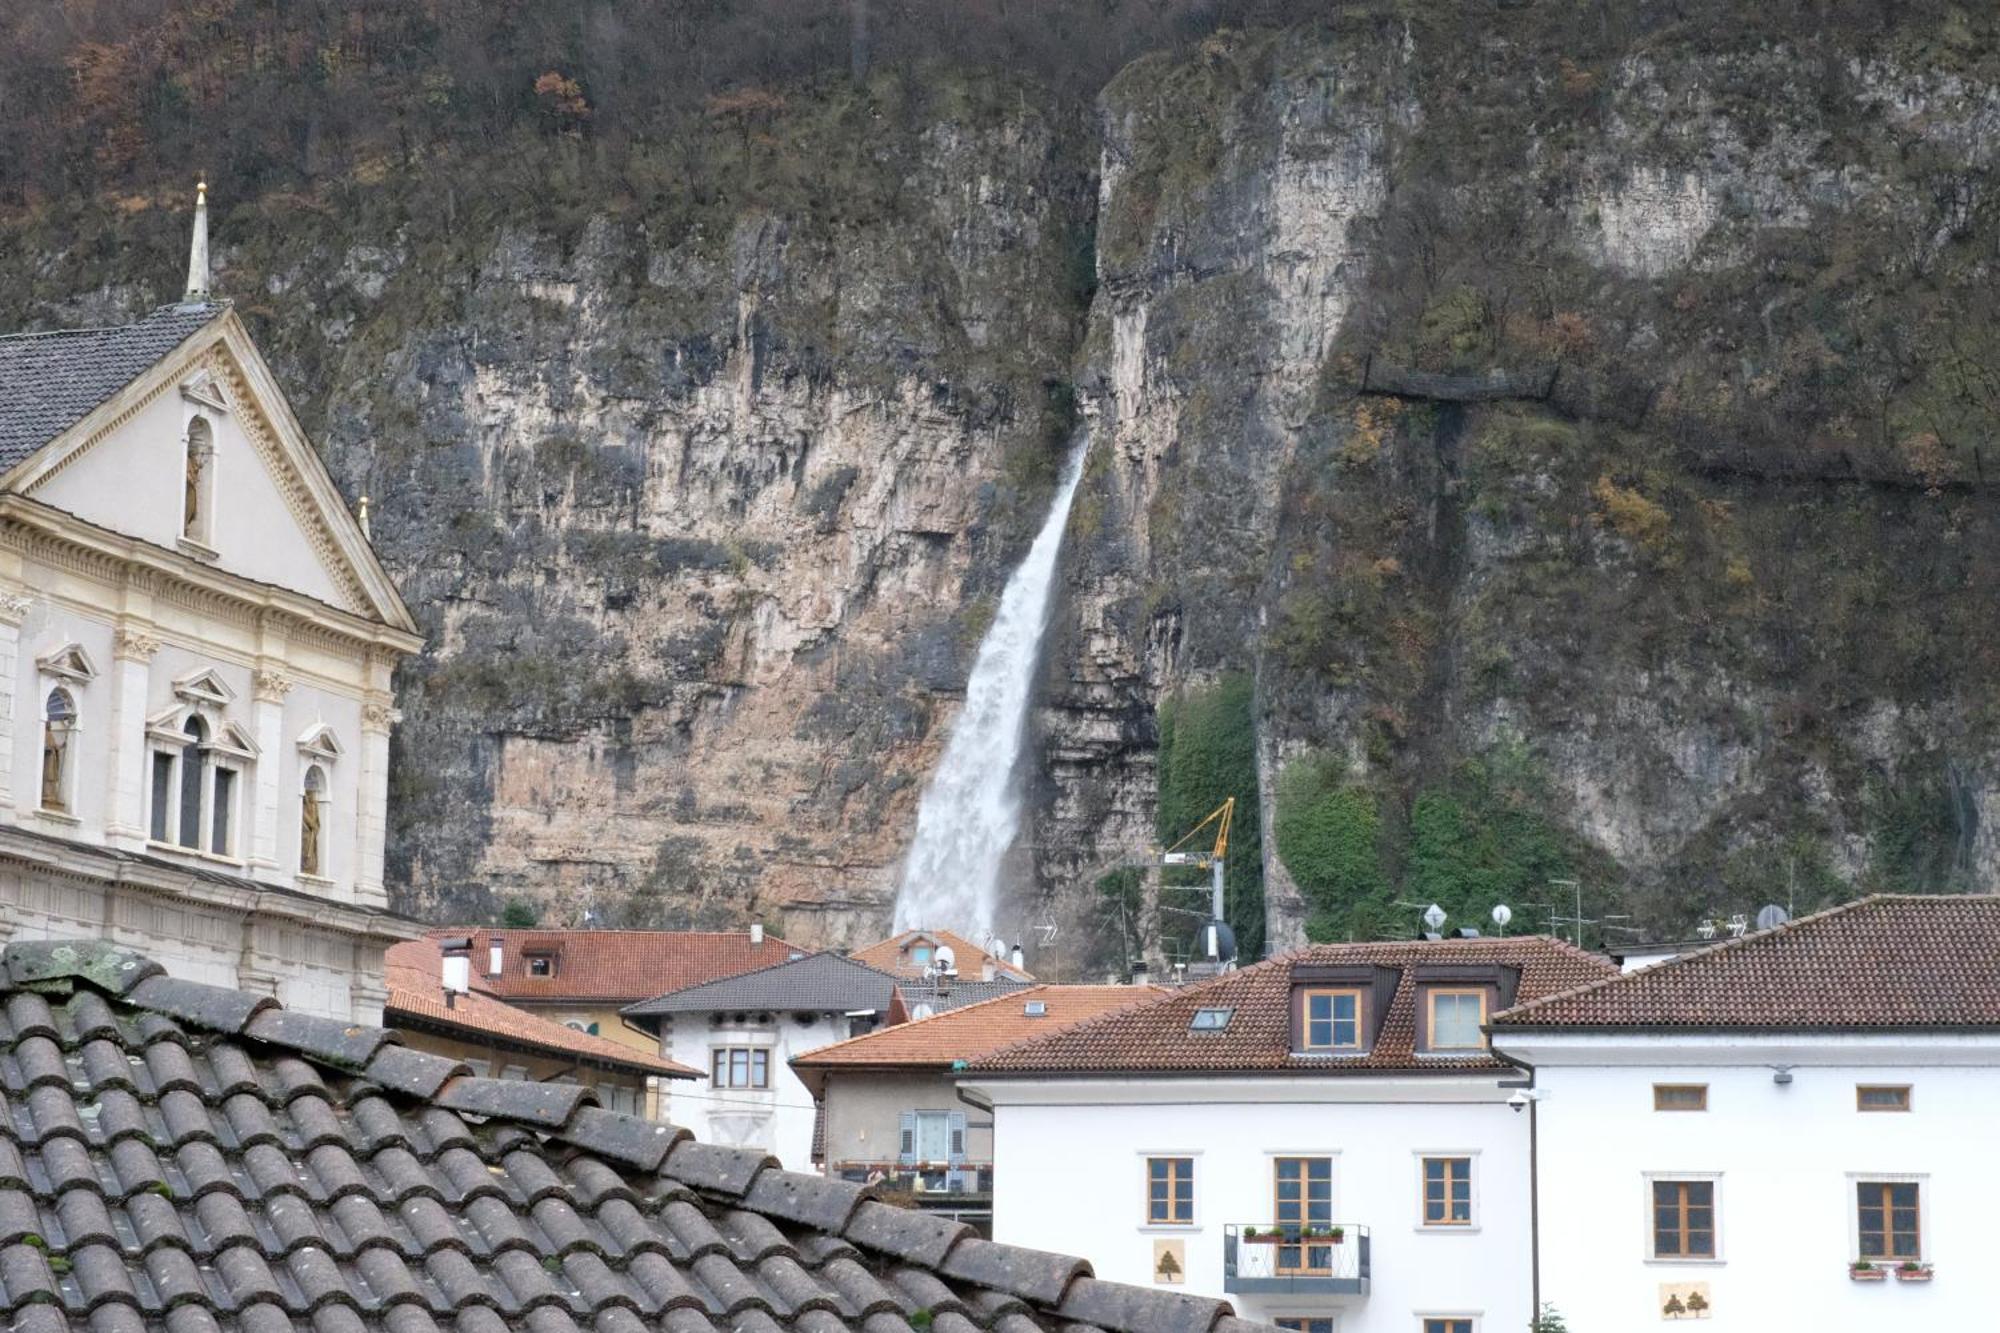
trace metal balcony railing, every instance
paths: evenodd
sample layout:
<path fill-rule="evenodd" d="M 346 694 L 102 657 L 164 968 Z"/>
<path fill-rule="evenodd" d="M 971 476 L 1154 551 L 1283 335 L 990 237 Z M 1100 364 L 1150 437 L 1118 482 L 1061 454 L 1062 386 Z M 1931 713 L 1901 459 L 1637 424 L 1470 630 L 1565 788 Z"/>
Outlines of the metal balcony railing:
<path fill-rule="evenodd" d="M 1370 1283 L 1370 1235 L 1367 1227 L 1344 1223 L 1250 1223 L 1224 1225 L 1224 1290 L 1231 1293 L 1367 1295 Z"/>

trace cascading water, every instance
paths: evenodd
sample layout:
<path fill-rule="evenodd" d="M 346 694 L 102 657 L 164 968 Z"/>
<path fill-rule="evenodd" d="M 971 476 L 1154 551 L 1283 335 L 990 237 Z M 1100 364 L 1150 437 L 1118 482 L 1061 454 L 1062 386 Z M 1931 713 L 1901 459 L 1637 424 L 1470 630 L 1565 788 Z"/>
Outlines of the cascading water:
<path fill-rule="evenodd" d="M 1017 771 L 1041 641 L 1048 621 L 1058 551 L 1089 446 L 1086 440 L 1068 460 L 1050 510 L 1027 555 L 1006 584 L 994 619 L 981 643 L 967 684 L 965 701 L 943 755 L 920 804 L 916 830 L 896 902 L 894 929 L 949 928 L 982 942 L 993 935 L 1001 861 L 1016 837 L 1020 821 L 1021 791 Z"/>

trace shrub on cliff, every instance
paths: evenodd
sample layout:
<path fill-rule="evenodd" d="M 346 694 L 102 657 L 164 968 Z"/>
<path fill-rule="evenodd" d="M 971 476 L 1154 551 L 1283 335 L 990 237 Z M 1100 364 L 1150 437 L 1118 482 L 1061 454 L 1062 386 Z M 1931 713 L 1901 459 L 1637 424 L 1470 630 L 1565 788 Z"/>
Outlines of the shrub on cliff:
<path fill-rule="evenodd" d="M 1345 938 L 1356 932 L 1371 934 L 1376 912 L 1357 909 L 1382 906 L 1389 885 L 1380 854 L 1381 823 L 1375 793 L 1347 779 L 1335 761 L 1315 759 L 1292 763 L 1280 781 L 1274 824 L 1279 855 L 1308 903 L 1307 936 L 1314 941 Z"/>

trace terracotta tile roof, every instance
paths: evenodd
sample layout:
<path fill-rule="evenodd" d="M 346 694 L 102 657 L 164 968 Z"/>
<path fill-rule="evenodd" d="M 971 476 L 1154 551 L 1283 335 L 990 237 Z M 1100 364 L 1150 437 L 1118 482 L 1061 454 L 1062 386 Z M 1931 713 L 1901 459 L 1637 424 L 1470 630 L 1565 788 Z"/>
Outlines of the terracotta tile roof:
<path fill-rule="evenodd" d="M 510 1003 L 592 1004 L 616 1007 L 724 977 L 774 965 L 805 951 L 768 934 L 761 944 L 752 944 L 747 932 L 560 930 L 457 927 L 432 931 L 432 937 L 470 936 L 475 981 Z M 548 977 L 529 976 L 526 955 L 539 951 L 556 954 L 555 975 Z M 492 939 L 503 942 L 503 973 L 497 977 L 486 974 Z"/>
<path fill-rule="evenodd" d="M 582 1060 L 636 1074 L 686 1078 L 704 1077 L 700 1070 L 605 1039 L 516 1008 L 475 987 L 448 1007 L 442 999 L 442 954 L 434 940 L 414 940 L 392 946 L 384 956 L 387 987 L 386 1019 L 388 1026 L 400 1026 L 404 1020 L 464 1033 L 469 1040 L 497 1039 L 532 1048 L 551 1057 Z"/>
<path fill-rule="evenodd" d="M 268 998 L 166 977 L 151 961 L 97 941 L 10 943 L 0 953 L 0 1309 L 14 1333 L 538 1333 L 912 1333 L 912 1329 L 1037 1333 L 1093 1327 L 1112 1333 L 1254 1333 L 1223 1301 L 1095 1280 L 1084 1260 L 982 1240 L 964 1223 L 882 1202 L 861 1185 L 785 1171 L 759 1151 L 703 1145 L 676 1128 L 596 1108 L 586 1087 L 473 1077 L 455 1060 L 403 1047 L 386 1031 L 283 1010 Z"/>
<path fill-rule="evenodd" d="M 2000 1028 L 2000 897 L 1981 896 L 1881 896 L 1867 898 L 1619 977 L 1566 990 L 1496 1016 L 1496 1027 L 1521 1029 L 1552 1027 L 1790 1029 Z"/>
<path fill-rule="evenodd" d="M 911 961 L 904 952 L 907 943 L 917 937 L 948 946 L 953 950 L 955 967 L 962 978 L 972 980 L 982 978 L 984 964 L 990 960 L 995 966 L 997 976 L 1032 981 L 1033 977 L 1026 969 L 1014 967 L 1008 960 L 995 956 L 961 935 L 945 930 L 917 929 L 901 932 L 889 938 L 852 952 L 850 956 L 856 960 L 906 979 L 922 976 L 924 964 Z"/>
<path fill-rule="evenodd" d="M 1252 966 L 1176 990 L 1156 1001 L 1083 1021 L 1059 1033 L 1026 1041 L 970 1062 L 979 1073 L 1083 1074 L 1126 1071 L 1168 1073 L 1297 1071 L 1333 1075 L 1394 1069 L 1494 1069 L 1507 1067 L 1486 1054 L 1458 1058 L 1415 1053 L 1417 968 L 1496 965 L 1519 968 L 1517 998 L 1542 996 L 1616 973 L 1609 961 L 1549 937 L 1528 937 L 1312 945 Z M 1395 988 L 1375 1043 L 1366 1056 L 1333 1058 L 1295 1054 L 1292 1049 L 1291 1004 L 1294 968 L 1300 966 L 1379 965 L 1398 970 Z M 1189 1025 L 1197 1009 L 1230 1008 L 1229 1026 L 1218 1031 L 1192 1032 Z"/>
<path fill-rule="evenodd" d="M 1110 1011 L 1146 1002 L 1166 993 L 1165 988 L 1152 986 L 1034 984 L 1001 996 L 822 1047 L 794 1058 L 791 1063 L 802 1076 L 849 1068 L 949 1068 L 955 1060 L 974 1060 L 1030 1037 L 1046 1035 Z M 1026 1006 L 1039 1001 L 1046 1013 L 1030 1017 Z"/>

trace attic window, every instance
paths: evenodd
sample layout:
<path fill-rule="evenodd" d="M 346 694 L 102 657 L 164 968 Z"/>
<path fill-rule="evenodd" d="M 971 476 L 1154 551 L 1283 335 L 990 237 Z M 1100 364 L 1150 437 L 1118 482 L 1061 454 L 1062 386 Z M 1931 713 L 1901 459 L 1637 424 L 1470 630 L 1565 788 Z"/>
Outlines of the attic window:
<path fill-rule="evenodd" d="M 1028 1017 L 1042 1017 L 1046 1015 L 1047 1011 L 1045 1000 L 1029 1000 L 1024 1003 L 1024 1014 Z"/>
<path fill-rule="evenodd" d="M 1233 1008 L 1199 1008 L 1194 1014 L 1189 1025 L 1189 1031 L 1219 1031 L 1227 1028 L 1233 1015 Z"/>
<path fill-rule="evenodd" d="M 910 954 L 913 961 L 920 964 L 926 964 L 930 962 L 932 957 L 932 947 L 927 944 L 912 946 Z"/>
<path fill-rule="evenodd" d="M 531 954 L 526 956 L 528 976 L 546 978 L 555 976 L 556 964 L 554 956 L 549 954 Z"/>

